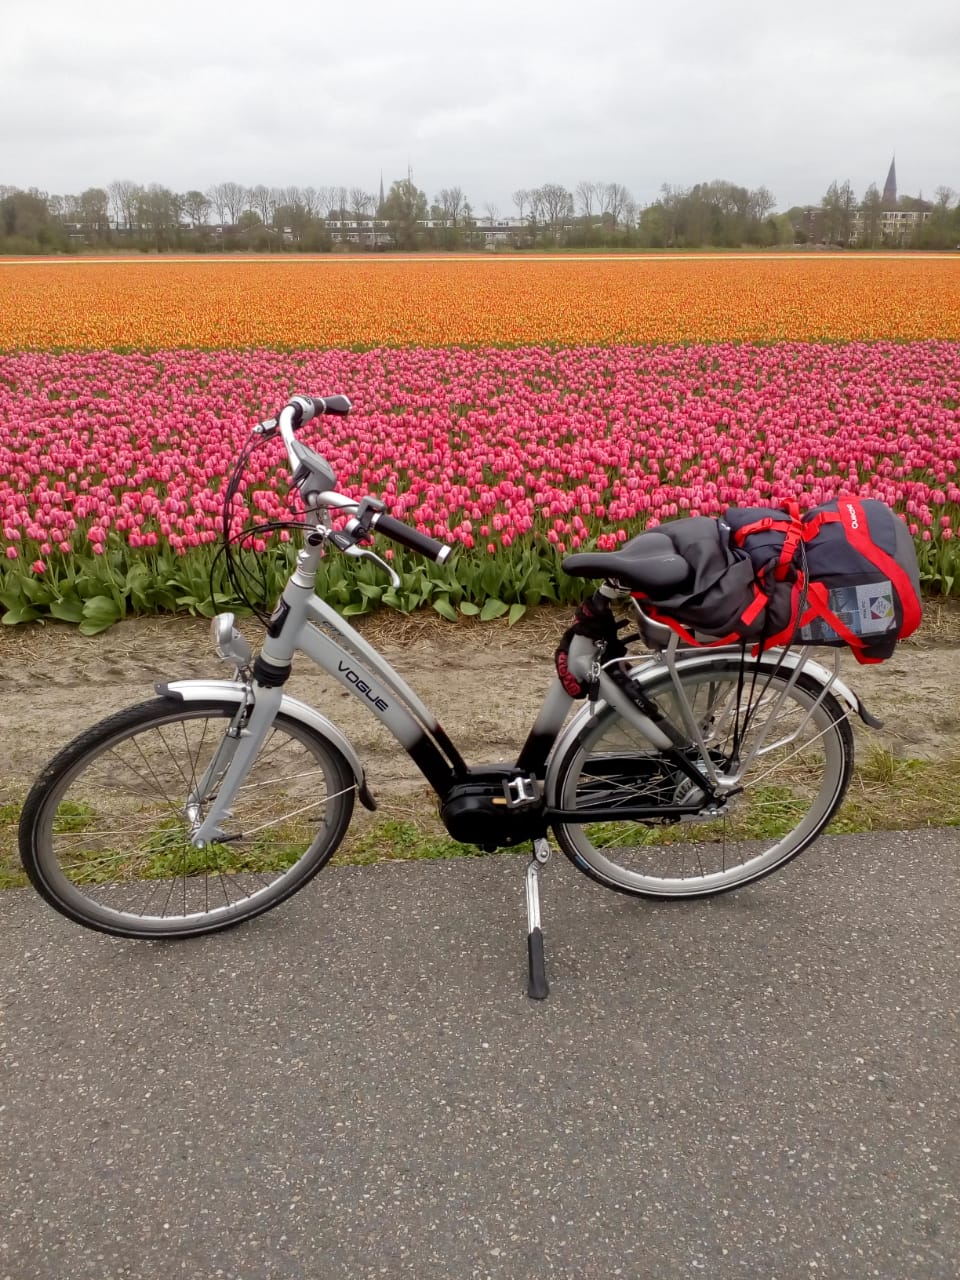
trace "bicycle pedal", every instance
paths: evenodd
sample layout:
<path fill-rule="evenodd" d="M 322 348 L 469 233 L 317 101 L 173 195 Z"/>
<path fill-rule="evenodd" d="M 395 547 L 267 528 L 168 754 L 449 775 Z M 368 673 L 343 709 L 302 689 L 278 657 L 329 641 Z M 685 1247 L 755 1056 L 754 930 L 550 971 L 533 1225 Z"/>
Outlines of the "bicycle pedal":
<path fill-rule="evenodd" d="M 535 776 L 531 775 L 519 775 L 504 780 L 503 789 L 508 808 L 513 809 L 520 809 L 539 805 L 540 799 Z"/>

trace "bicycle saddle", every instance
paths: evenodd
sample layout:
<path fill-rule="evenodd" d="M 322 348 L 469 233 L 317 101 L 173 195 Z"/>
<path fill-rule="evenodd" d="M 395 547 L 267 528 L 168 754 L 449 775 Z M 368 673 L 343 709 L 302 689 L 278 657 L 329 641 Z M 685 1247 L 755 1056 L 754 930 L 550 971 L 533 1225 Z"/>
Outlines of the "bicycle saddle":
<path fill-rule="evenodd" d="M 671 540 L 664 534 L 655 530 L 638 534 L 617 551 L 580 553 L 565 557 L 561 566 L 567 574 L 589 578 L 614 579 L 628 588 L 646 593 L 667 592 L 683 583 L 691 574 L 691 567 L 684 558 L 678 555 Z"/>

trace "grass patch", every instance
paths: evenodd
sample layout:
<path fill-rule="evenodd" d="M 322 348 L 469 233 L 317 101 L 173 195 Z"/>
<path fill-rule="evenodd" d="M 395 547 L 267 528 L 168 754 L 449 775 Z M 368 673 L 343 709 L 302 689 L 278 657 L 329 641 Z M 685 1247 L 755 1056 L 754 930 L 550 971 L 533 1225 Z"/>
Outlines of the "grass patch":
<path fill-rule="evenodd" d="M 272 828 L 250 841 L 226 844 L 214 842 L 200 850 L 192 845 L 181 822 L 175 818 L 167 819 L 145 840 L 137 851 L 138 864 L 137 875 L 143 879 L 162 879 L 184 875 L 231 874 L 246 872 L 281 874 L 291 867 L 310 845 L 315 835 L 315 830 L 302 823 L 289 822 Z"/>
<path fill-rule="evenodd" d="M 828 833 L 860 833 L 878 830 L 904 830 L 928 827 L 960 827 L 960 793 L 956 781 L 960 774 L 960 757 L 952 756 L 936 761 L 897 758 L 884 748 L 876 746 L 861 765 L 856 766 L 844 801 L 837 816 L 827 829 Z"/>
<path fill-rule="evenodd" d="M 372 823 L 360 832 L 349 830 L 343 844 L 333 859 L 333 863 L 343 865 L 361 865 L 385 861 L 404 860 L 434 860 L 484 856 L 477 848 L 454 840 L 442 830 L 425 830 L 410 820 L 385 817 Z"/>
<path fill-rule="evenodd" d="M 960 790 L 954 780 L 960 776 L 960 755 L 934 761 L 898 758 L 878 746 L 855 768 L 842 808 L 827 829 L 827 834 L 853 834 L 881 831 L 960 826 Z M 451 839 L 426 809 L 422 820 L 415 822 L 408 817 L 382 816 L 371 822 L 355 821 L 331 863 L 335 865 L 363 865 L 389 861 L 432 860 L 485 856 L 476 848 Z M 309 844 L 313 833 L 298 827 L 269 842 L 270 847 L 217 845 L 217 871 L 283 871 Z M 159 829 L 149 849 L 140 848 L 140 878 L 161 879 L 170 872 L 179 873 L 192 857 L 206 858 L 208 871 L 211 850 L 197 851 L 186 847 L 175 822 L 169 831 Z M 29 883 L 19 860 L 17 837 L 20 803 L 0 803 L 0 889 L 23 887 Z M 792 826 L 798 815 L 778 813 L 773 795 L 766 795 L 748 830 L 740 833 L 755 838 L 773 838 Z M 709 838 L 709 823 L 699 827 L 660 828 L 636 827 L 637 844 L 670 843 L 673 838 Z M 94 814 L 88 805 L 72 802 L 58 813 L 57 826 L 62 831 L 82 831 Z M 107 871 L 101 852 L 89 878 L 93 882 L 123 876 L 131 854 L 116 851 L 116 864 Z"/>
<path fill-rule="evenodd" d="M 0 889 L 26 886 L 28 882 L 20 861 L 17 845 L 17 828 L 21 807 L 19 803 L 8 802 L 0 804 Z"/>

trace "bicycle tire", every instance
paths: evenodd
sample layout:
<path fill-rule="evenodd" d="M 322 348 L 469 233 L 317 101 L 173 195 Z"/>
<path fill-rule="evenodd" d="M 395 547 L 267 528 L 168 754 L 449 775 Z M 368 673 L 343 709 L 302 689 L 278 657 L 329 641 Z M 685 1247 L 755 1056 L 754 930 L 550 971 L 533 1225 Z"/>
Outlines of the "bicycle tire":
<path fill-rule="evenodd" d="M 67 918 L 101 932 L 132 938 L 184 938 L 228 928 L 271 909 L 301 889 L 334 855 L 352 816 L 356 784 L 351 768 L 340 751 L 310 727 L 279 713 L 235 800 L 231 816 L 238 832 L 198 850 L 190 844 L 183 807 L 237 710 L 236 701 L 212 699 L 190 703 L 160 698 L 119 711 L 80 735 L 49 763 L 26 798 L 19 826 L 20 857 L 31 883 L 48 903 Z M 287 811 L 263 822 L 264 811 L 275 801 Z M 144 904 L 138 912 L 125 905 L 139 900 Z"/>
<path fill-rule="evenodd" d="M 759 734 L 767 717 L 777 730 L 805 733 L 805 721 L 814 727 L 797 751 L 788 743 L 779 764 L 769 758 L 780 740 L 776 738 L 767 746 L 757 781 L 745 777 L 743 794 L 730 799 L 720 816 L 702 816 L 661 827 L 636 822 L 558 823 L 554 828 L 560 846 L 578 869 L 606 887 L 639 897 L 677 899 L 711 896 L 743 887 L 777 870 L 810 845 L 831 821 L 847 790 L 853 761 L 853 736 L 846 713 L 835 696 L 803 672 L 788 689 L 791 673 L 764 662 L 757 671 L 758 687 L 765 691 L 752 720 Z M 567 810 L 614 803 L 696 803 L 695 785 L 608 706 L 588 721 L 557 764 L 553 803 Z M 679 670 L 680 681 L 704 732 L 707 747 L 719 765 L 730 748 L 733 718 L 724 726 L 720 692 L 728 701 L 740 682 L 739 660 L 718 657 L 717 662 Z M 667 671 L 662 678 L 643 688 L 678 725 L 677 698 Z M 754 668 L 746 667 L 745 690 L 750 690 Z"/>

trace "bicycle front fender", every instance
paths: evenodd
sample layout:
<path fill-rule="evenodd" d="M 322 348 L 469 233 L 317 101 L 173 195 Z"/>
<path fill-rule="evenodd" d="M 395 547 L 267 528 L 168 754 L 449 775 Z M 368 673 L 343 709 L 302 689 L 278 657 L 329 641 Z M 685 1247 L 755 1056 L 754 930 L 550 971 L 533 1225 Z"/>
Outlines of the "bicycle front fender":
<path fill-rule="evenodd" d="M 353 746 L 343 733 L 327 718 L 305 703 L 284 694 L 280 702 L 279 712 L 300 723 L 328 742 L 344 756 L 354 774 L 359 798 L 364 807 L 372 811 L 378 807 L 369 789 L 363 767 Z M 245 695 L 245 686 L 239 682 L 226 680 L 198 679 L 156 684 L 158 695 L 188 702 L 220 699 L 240 705 Z"/>

